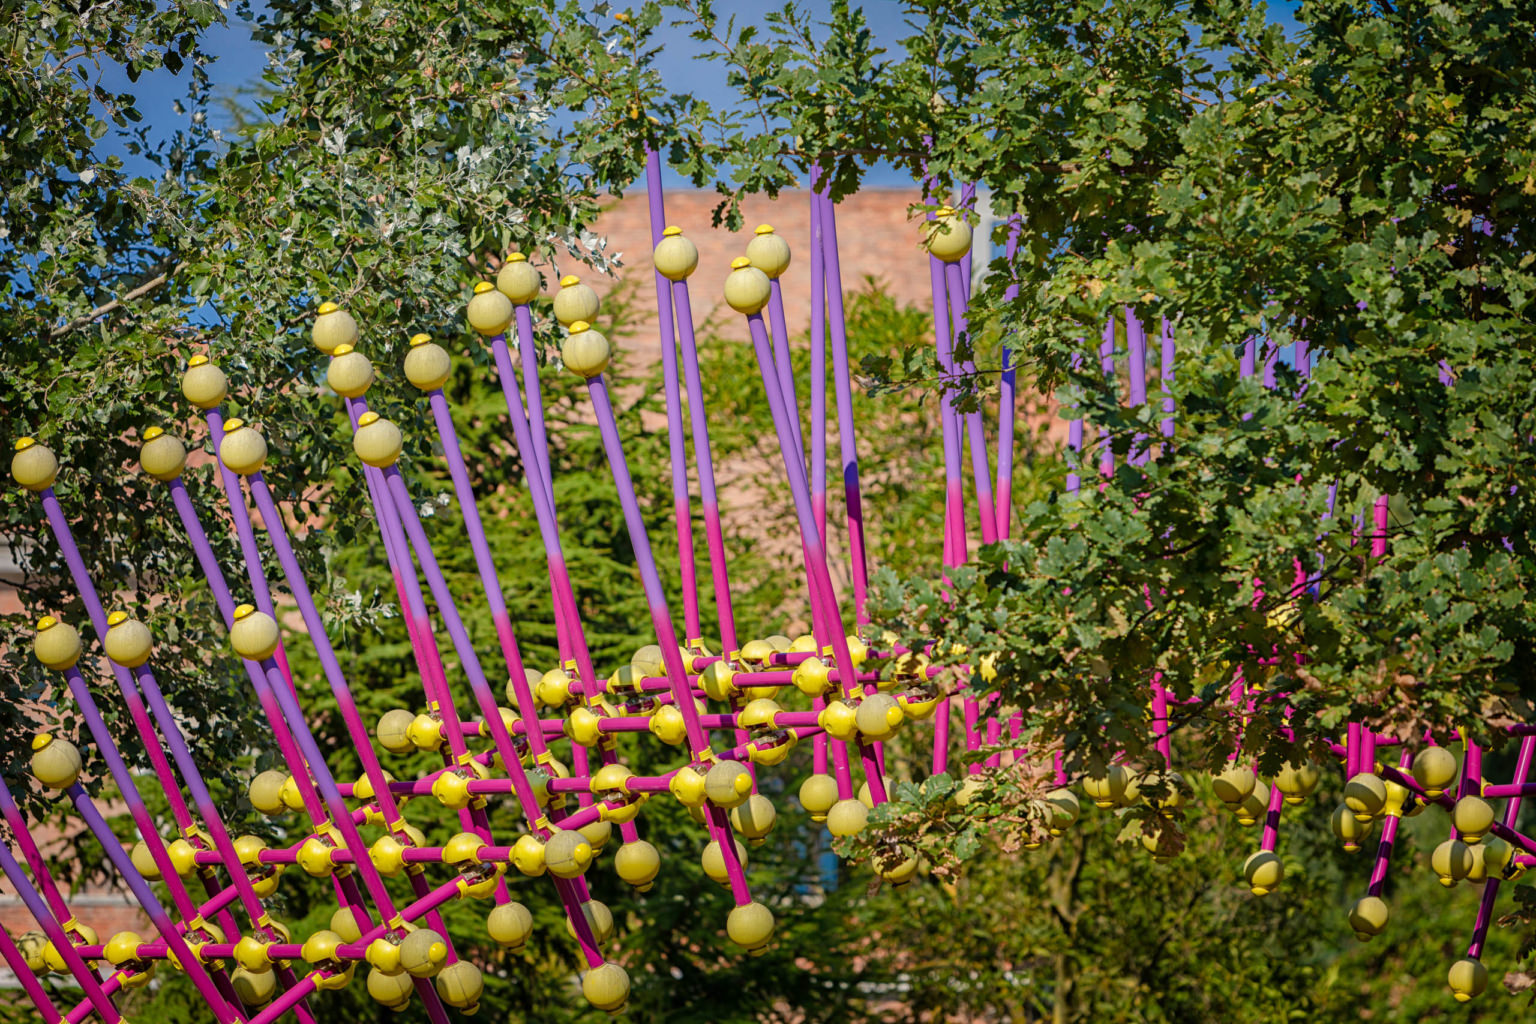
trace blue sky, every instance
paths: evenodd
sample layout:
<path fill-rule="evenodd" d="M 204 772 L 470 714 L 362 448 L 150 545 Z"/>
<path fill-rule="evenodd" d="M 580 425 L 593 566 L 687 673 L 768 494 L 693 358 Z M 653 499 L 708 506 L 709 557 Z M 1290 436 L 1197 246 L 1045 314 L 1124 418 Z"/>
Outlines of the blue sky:
<path fill-rule="evenodd" d="M 233 96 L 242 88 L 258 82 L 265 63 L 265 55 L 243 22 L 233 20 L 208 32 L 207 50 L 218 58 L 208 69 L 217 95 Z M 703 45 L 689 38 L 687 28 L 668 26 L 661 30 L 661 41 L 672 63 L 671 84 L 676 91 L 719 96 L 727 92 L 724 68 L 718 62 L 696 59 L 703 51 Z M 109 77 L 104 83 L 109 89 L 132 90 L 141 97 L 139 108 L 154 135 L 163 137 L 186 124 L 192 113 L 176 113 L 174 102 L 185 94 L 186 80 L 162 71 L 141 77 L 139 83 L 129 84 L 125 76 Z M 867 0 L 862 5 L 876 43 L 894 51 L 905 29 L 900 0 Z M 735 14 L 738 24 L 782 4 L 752 0 L 717 0 L 715 5 L 722 18 Z M 1275 0 L 1271 4 L 1272 17 L 1289 30 L 1295 30 L 1294 11 L 1300 0 Z M 872 185 L 909 184 L 909 176 L 890 168 L 875 168 L 865 180 Z M 112 145 L 112 134 L 103 140 L 106 152 L 123 156 L 132 171 L 153 173 L 147 164 L 133 160 L 118 146 Z M 817 15 L 830 10 L 830 0 L 800 0 L 800 6 Z M 228 118 L 221 109 L 208 113 L 216 128 Z"/>

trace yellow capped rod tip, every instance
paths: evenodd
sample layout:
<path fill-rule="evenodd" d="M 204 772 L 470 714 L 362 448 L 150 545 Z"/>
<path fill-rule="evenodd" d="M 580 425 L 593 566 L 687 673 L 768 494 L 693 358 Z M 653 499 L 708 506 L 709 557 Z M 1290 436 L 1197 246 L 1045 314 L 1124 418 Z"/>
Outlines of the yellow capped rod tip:
<path fill-rule="evenodd" d="M 755 234 L 758 235 L 774 234 L 774 228 L 769 224 L 764 223 L 759 225 L 755 229 Z"/>
<path fill-rule="evenodd" d="M 495 289 L 495 285 L 491 282 L 485 281 L 480 281 L 474 287 L 474 294 L 478 295 Z"/>
<path fill-rule="evenodd" d="M 369 425 L 377 421 L 381 418 L 378 413 L 370 410 L 364 413 L 359 417 L 358 426 L 360 427 Z"/>
<path fill-rule="evenodd" d="M 524 253 L 518 252 L 514 252 L 507 255 L 505 262 L 510 263 L 525 262 L 527 261 L 527 257 Z"/>
<path fill-rule="evenodd" d="M 35 628 L 39 631 L 43 631 L 52 628 L 57 625 L 59 620 L 50 615 L 45 615 L 37 621 Z"/>
<path fill-rule="evenodd" d="M 20 437 L 14 444 L 14 450 L 18 452 L 24 451 L 38 444 L 35 439 L 30 437 Z"/>
<path fill-rule="evenodd" d="M 682 228 L 677 226 L 667 226 L 663 232 L 663 237 L 672 237 L 680 235 L 683 233 Z"/>
<path fill-rule="evenodd" d="M 206 355 L 199 354 L 190 358 L 187 364 L 189 369 L 207 364 L 210 360 Z"/>
<path fill-rule="evenodd" d="M 117 610 L 109 614 L 107 618 L 107 623 L 109 627 L 115 626 L 129 619 L 129 615 L 125 611 Z"/>
<path fill-rule="evenodd" d="M 234 621 L 239 621 L 251 615 L 255 610 L 254 606 L 247 604 L 240 604 L 234 611 L 232 617 Z"/>
<path fill-rule="evenodd" d="M 751 266 L 751 260 L 745 256 L 739 256 L 731 261 L 731 269 L 738 270 Z"/>
<path fill-rule="evenodd" d="M 561 287 L 571 287 L 580 283 L 580 278 L 575 275 L 566 275 L 560 279 L 560 283 Z"/>
<path fill-rule="evenodd" d="M 44 732 L 35 735 L 32 740 L 31 747 L 34 752 L 41 751 L 53 742 L 53 738 L 50 733 Z"/>
<path fill-rule="evenodd" d="M 417 347 L 426 344 L 431 343 L 432 339 L 430 334 L 424 333 L 417 333 L 408 340 L 411 347 Z"/>
<path fill-rule="evenodd" d="M 586 331 L 591 330 L 591 325 L 585 321 L 578 320 L 571 323 L 568 327 L 568 333 L 573 334 L 581 333 Z"/>
<path fill-rule="evenodd" d="M 332 301 L 327 301 L 320 304 L 317 311 L 318 315 L 323 315 L 338 311 L 340 308 L 338 304 Z"/>
<path fill-rule="evenodd" d="M 237 417 L 233 417 L 225 422 L 223 430 L 226 434 L 234 432 L 244 426 L 244 421 Z"/>
<path fill-rule="evenodd" d="M 165 432 L 160 426 L 152 426 L 145 431 L 143 436 L 145 441 L 149 441 L 162 436 Z"/>
<path fill-rule="evenodd" d="M 354 351 L 354 346 L 344 343 L 336 346 L 331 352 L 332 358 L 348 354 Z"/>

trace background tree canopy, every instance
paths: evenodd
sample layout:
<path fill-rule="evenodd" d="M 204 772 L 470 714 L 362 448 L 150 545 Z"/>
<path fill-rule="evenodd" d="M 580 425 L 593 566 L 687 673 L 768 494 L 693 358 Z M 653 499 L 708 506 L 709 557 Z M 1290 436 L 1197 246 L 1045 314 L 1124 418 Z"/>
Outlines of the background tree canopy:
<path fill-rule="evenodd" d="M 406 427 L 417 493 L 447 493 L 424 443 L 424 408 L 391 370 L 415 330 L 450 340 L 460 359 L 451 390 L 485 499 L 507 514 L 497 562 L 533 648 L 552 635 L 521 487 L 480 346 L 466 343 L 461 311 L 473 282 L 513 247 L 554 273 L 613 265 L 590 226 L 602 195 L 633 183 L 647 140 L 696 185 L 720 189 L 720 218 L 735 223 L 739 195 L 803 185 L 817 161 L 841 198 L 880 160 L 932 179 L 932 197 L 981 181 L 998 215 L 1018 214 L 1016 256 L 996 259 L 974 299 L 968 348 L 983 372 L 960 385 L 965 402 L 988 398 L 1005 339 L 1025 378 L 1091 424 L 1089 466 L 1109 447 L 1116 471 L 1070 501 L 1059 494 L 1069 455 L 1043 451 L 1016 490 L 1016 540 L 982 551 L 939 599 L 935 558 L 895 542 L 938 514 L 931 435 L 883 439 L 866 461 L 917 468 L 890 478 L 876 621 L 1022 714 L 1032 749 L 1062 749 L 1073 773 L 1115 753 L 1148 757 L 1147 679 L 1205 703 L 1174 725 L 1178 765 L 1190 777 L 1225 760 L 1239 722 L 1224 699 L 1233 670 L 1265 689 L 1241 727 L 1264 770 L 1323 747 L 1350 720 L 1402 737 L 1454 728 L 1499 748 L 1507 721 L 1531 718 L 1532 328 L 1536 215 L 1536 14 L 1525 2 L 1302 3 L 1289 36 L 1246 0 L 1125 0 L 1115 3 L 906 0 L 910 29 L 895 50 L 878 49 L 857 6 L 777 11 L 734 23 L 702 0 L 632 6 L 539 2 L 270 3 L 237 9 L 269 56 L 259 98 L 222 137 L 210 127 L 205 30 L 228 15 L 202 0 L 86 6 L 20 0 L 0 7 L 8 31 L 0 103 L 0 406 L 9 437 L 36 435 L 63 458 L 59 489 L 96 578 L 156 630 L 156 671 L 238 821 L 245 777 L 268 759 L 242 681 L 200 653 L 224 642 L 208 595 L 135 457 L 144 428 L 186 421 L 177 383 L 186 357 L 205 350 L 231 372 L 233 411 L 262 425 L 276 455 L 267 476 L 297 521 L 316 523 L 298 547 L 334 626 L 367 652 L 355 669 L 377 707 L 414 706 L 420 684 L 397 671 L 404 645 L 345 441 L 345 419 L 305 335 L 319 300 L 345 303 L 386 378 L 369 398 Z M 682 1020 L 1272 1020 L 1284 1013 L 1339 1018 L 1370 1002 L 1400 1020 L 1450 1015 L 1437 965 L 1455 956 L 1475 898 L 1394 868 L 1391 897 L 1412 928 L 1358 951 L 1340 919 L 1363 870 L 1332 849 L 1315 807 L 1287 826 L 1294 879 L 1263 903 L 1230 885 L 1245 846 L 1231 821 L 1193 831 L 1183 861 L 1161 868 L 1113 845 L 1120 822 L 1099 822 L 1039 853 L 1015 852 L 1029 824 L 994 809 L 1034 790 L 1033 777 L 1002 772 L 988 798 L 965 805 L 910 789 L 877 823 L 963 870 L 902 893 L 865 893 L 860 869 L 819 870 L 820 830 L 787 812 L 773 853 L 754 854 L 754 884 L 800 903 L 770 959 L 740 962 L 724 951 L 722 900 L 698 870 L 691 821 L 653 804 L 648 831 L 669 865 L 653 895 L 612 894 L 644 1016 Z M 0 531 L 26 577 L 0 649 L 0 723 L 10 751 L 23 751 L 41 704 L 73 733 L 77 723 L 28 654 L 31 623 L 44 612 L 82 618 L 32 498 L 4 488 Z M 574 421 L 553 436 L 579 582 L 611 603 L 595 631 L 612 655 L 636 645 L 632 554 L 613 536 L 611 494 L 591 431 Z M 854 310 L 864 424 L 908 422 L 940 377 L 917 315 L 872 295 Z M 1084 352 L 1125 308 L 1176 334 L 1175 438 L 1148 448 L 1160 410 L 1128 408 Z M 573 955 L 547 903 L 537 944 L 495 962 L 485 1013 L 497 1021 L 574 1018 Z M 748 354 L 723 340 L 710 350 L 722 450 L 746 449 L 766 432 L 766 412 L 739 384 Z M 731 97 L 671 92 L 660 27 L 681 19 L 730 71 Z M 151 134 L 131 82 L 158 68 L 186 81 L 187 126 Z M 637 478 L 666 505 L 664 442 L 629 416 Z M 781 610 L 764 552 L 743 625 Z M 198 1019 L 191 992 L 167 983 L 155 1019 Z M 1377 497 L 1390 498 L 1388 554 L 1365 558 Z M 208 466 L 188 472 L 205 521 L 219 519 Z M 324 733 L 328 696 L 307 664 L 295 662 Z M 1488 962 L 1510 966 L 1519 935 L 1495 931 Z M 1513 1020 L 1525 1007 L 1495 992 L 1475 1012 Z M 1190 821 L 1209 822 L 1215 801 L 1198 781 Z M 297 880 L 283 890 L 296 920 L 311 906 Z M 1273 381 L 1239 374 L 1274 348 Z M 227 530 L 213 530 L 226 566 L 238 560 Z M 354 990 L 339 1015 L 376 1014 Z M 91 877 L 96 854 L 80 849 L 74 877 Z M 18 754 L 5 767 L 14 789 L 27 791 Z M 1512 757 L 1493 754 L 1489 777 L 1508 778 Z M 446 565 L 472 594 L 469 562 Z"/>

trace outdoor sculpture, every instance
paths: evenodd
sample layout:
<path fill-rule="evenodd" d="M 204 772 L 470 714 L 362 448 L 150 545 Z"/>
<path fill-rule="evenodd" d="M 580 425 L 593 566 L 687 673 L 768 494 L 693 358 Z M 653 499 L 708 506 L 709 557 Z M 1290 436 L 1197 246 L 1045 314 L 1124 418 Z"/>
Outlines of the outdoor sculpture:
<path fill-rule="evenodd" d="M 249 783 L 256 809 L 304 823 L 304 838 L 283 849 L 227 831 L 153 676 L 154 640 L 146 626 L 106 607 L 72 541 L 68 516 L 51 490 L 59 462 L 42 444 L 18 441 L 11 474 L 41 500 L 137 733 L 165 787 L 177 833 L 159 834 L 86 682 L 102 666 L 73 624 L 40 618 L 34 651 L 65 683 L 118 786 L 140 835 L 127 849 L 78 782 L 83 758 L 69 737 L 38 734 L 30 763 L 39 784 L 66 792 L 157 931 L 97 937 L 75 920 L 8 790 L 0 800 L 17 852 L 0 844 L 0 866 L 40 928 L 15 938 L 0 932 L 0 950 L 47 1021 L 120 1020 L 113 993 L 144 984 L 163 962 L 188 973 L 217 1021 L 315 1020 L 307 995 L 349 984 L 361 963 L 371 997 L 394 1008 L 420 997 L 434 1022 L 475 1007 L 483 987 L 478 967 L 460 958 L 437 910 L 452 899 L 487 900 L 487 934 L 508 949 L 527 941 L 533 918 L 513 895 L 525 877 L 549 876 L 588 966 L 581 989 L 595 1008 L 621 1012 L 630 988 L 625 970 L 603 958 L 614 916 L 588 893 L 585 876 L 611 848 L 613 872 L 643 893 L 662 867 L 656 847 L 641 836 L 647 800 L 681 800 L 708 828 L 703 868 L 733 894 L 727 934 L 749 955 L 773 941 L 775 913 L 752 896 L 743 867 L 746 845 L 772 832 L 776 809 L 755 784 L 800 742 L 812 744 L 815 772 L 798 791 L 802 806 L 836 836 L 859 833 L 871 806 L 886 800 L 881 742 L 931 720 L 934 771 L 949 767 L 952 699 L 959 703 L 967 750 L 996 745 L 1018 728 L 972 697 L 940 691 L 922 658 L 867 667 L 881 640 L 870 632 L 850 376 L 833 203 L 813 191 L 811 433 L 803 435 L 779 279 L 791 266 L 788 244 L 761 226 L 725 283 L 725 301 L 746 319 L 796 515 L 813 629 L 807 636 L 744 638 L 735 622 L 688 286 L 699 253 L 678 228 L 665 225 L 656 155 L 647 168 L 675 506 L 691 509 L 690 478 L 698 479 L 720 651 L 705 646 L 690 515 L 675 519 L 682 570 L 682 619 L 668 606 L 629 473 L 605 377 L 612 350 L 592 326 L 599 297 L 574 277 L 563 278 L 552 309 L 566 330 L 560 362 L 586 381 L 657 638 L 620 666 L 593 664 L 568 572 L 549 464 L 531 304 L 543 291 L 539 271 L 517 254 L 474 292 L 467 321 L 490 345 L 547 557 L 562 664 L 527 665 L 505 604 L 445 396 L 449 356 L 426 335 L 413 337 L 403 372 L 428 400 L 499 640 L 501 665 L 486 665 L 472 646 L 397 463 L 402 432 L 367 406 L 374 372 L 352 317 L 329 302 L 319 308 L 312 340 L 329 359 L 327 383 L 343 400 L 425 691 L 425 705 L 363 721 L 261 470 L 268 454 L 261 432 L 220 412 L 230 382 L 206 357 L 191 358 L 181 388 L 203 413 L 245 562 L 234 577 L 216 559 L 181 478 L 187 448 L 160 427 L 145 430 L 141 468 L 162 483 L 202 569 L 288 770 L 263 772 Z M 1452 835 L 1433 853 L 1432 868 L 1448 886 L 1465 879 L 1485 886 L 1472 944 L 1448 976 L 1456 999 L 1475 997 L 1488 983 L 1479 957 L 1499 884 L 1532 864 L 1536 843 L 1512 830 L 1536 745 L 1536 727 L 1523 727 L 1517 778 L 1506 786 L 1486 783 L 1474 743 L 1459 757 L 1432 742 L 1393 753 L 1367 729 L 1352 725 L 1337 747 L 1347 785 L 1333 828 L 1346 846 L 1359 847 L 1381 826 L 1368 892 L 1348 913 L 1348 926 L 1364 939 L 1384 929 L 1390 912 L 1380 895 L 1400 818 L 1436 804 L 1450 812 Z M 1008 537 L 1015 380 L 1005 355 L 994 481 L 980 412 L 940 403 L 948 487 L 944 564 L 967 560 L 966 514 L 974 513 L 984 543 Z M 1326 767 L 1292 764 L 1267 781 L 1237 754 L 1214 788 L 1245 824 L 1264 823 L 1260 848 L 1240 868 L 1248 887 L 1261 896 L 1282 883 L 1278 825 L 1283 804 L 1304 801 Z M 277 604 L 299 616 L 365 769 L 355 783 L 335 779 L 304 718 L 275 617 Z M 953 341 L 966 330 L 971 231 L 962 215 L 941 208 L 927 229 L 939 364 L 959 375 Z M 1152 723 L 1165 764 L 1150 768 L 1116 764 L 1081 780 L 1081 792 L 1100 809 L 1183 799 L 1167 734 L 1168 696 L 1151 684 Z M 851 553 L 852 608 L 839 601 L 828 566 L 826 504 L 826 318 Z M 263 904 L 292 869 L 331 881 L 338 905 L 329 929 L 293 937 Z M 678 768 L 659 776 L 635 775 L 623 762 L 628 742 L 681 746 Z M 1128 310 L 1125 329 L 1132 405 L 1146 402 L 1147 330 Z M 400 809 L 407 796 L 412 808 L 458 815 L 459 834 L 432 848 Z M 1081 806 L 1058 761 L 1057 787 L 1041 805 L 1055 835 L 1078 819 Z M 56 1006 L 33 975 L 46 970 L 72 974 L 85 996 L 76 1007 Z M 423 778 L 396 779 L 389 758 L 419 750 L 442 755 L 442 768 Z M 526 825 L 519 835 L 492 834 L 486 801 L 515 801 Z M 872 866 L 893 885 L 914 879 L 918 860 L 898 847 Z M 1175 352 L 1171 329 L 1160 325 L 1161 377 L 1172 377 Z M 263 563 L 247 501 L 254 504 L 278 564 Z M 1116 368 L 1113 324 L 1099 352 L 1107 374 Z M 974 507 L 966 508 L 963 453 L 970 445 Z M 462 673 L 445 671 L 439 620 Z M 685 446 L 684 395 L 695 460 L 691 475 Z M 1162 431 L 1172 436 L 1175 410 L 1167 399 Z M 1143 843 L 1157 860 L 1166 852 L 1151 833 Z M 1073 423 L 1071 445 L 1083 449 L 1082 422 Z M 1253 341 L 1244 371 L 1260 372 Z M 163 880 L 169 906 L 150 887 Z"/>

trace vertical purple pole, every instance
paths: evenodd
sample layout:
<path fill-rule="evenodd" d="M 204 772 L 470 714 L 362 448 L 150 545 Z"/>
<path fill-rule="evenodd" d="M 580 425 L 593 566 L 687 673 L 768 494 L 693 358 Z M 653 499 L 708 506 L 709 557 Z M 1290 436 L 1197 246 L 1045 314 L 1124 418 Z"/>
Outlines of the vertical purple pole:
<path fill-rule="evenodd" d="M 1002 365 L 1000 381 L 997 478 L 995 494 L 997 532 L 1000 539 L 1008 539 L 1010 532 L 1011 508 L 1011 491 L 1014 457 L 1014 434 L 1016 410 L 1016 370 L 1011 347 L 1005 338 L 1001 351 Z M 1010 228 L 1006 248 L 1006 257 L 1012 279 L 1003 296 L 1004 303 L 1010 303 L 1016 299 L 1019 291 L 1019 284 L 1012 270 L 1023 222 L 1017 213 L 1009 217 Z"/>
<path fill-rule="evenodd" d="M 970 446 L 974 485 L 977 497 L 979 521 L 984 544 L 996 543 L 997 535 L 995 508 L 984 430 L 979 409 L 964 413 L 965 427 Z M 951 349 L 947 363 L 942 367 L 948 376 L 955 377 L 964 372 L 974 372 L 974 366 L 967 361 L 963 366 L 955 361 L 952 348 L 968 332 L 967 305 L 965 283 L 959 263 L 948 263 L 944 268 L 953 328 Z M 945 352 L 940 352 L 941 365 L 945 361 Z"/>
<path fill-rule="evenodd" d="M 1133 408 L 1146 404 L 1146 365 L 1147 357 L 1145 328 L 1131 307 L 1125 307 L 1129 382 L 1129 404 Z M 1143 465 L 1149 456 L 1144 435 L 1136 434 L 1128 458 L 1128 465 Z"/>
<path fill-rule="evenodd" d="M 810 260 L 811 291 L 810 310 L 810 399 L 811 413 L 810 466 L 812 506 L 817 519 L 818 531 L 824 545 L 827 537 L 826 516 L 827 487 L 826 466 L 826 325 L 825 305 L 826 291 L 823 221 L 819 196 L 820 180 L 820 166 L 813 163 L 810 174 L 810 210 L 812 242 Z M 817 733 L 817 748 L 824 756 L 826 741 L 825 734 Z"/>
<path fill-rule="evenodd" d="M 1114 360 L 1116 319 L 1112 315 L 1104 329 L 1099 353 L 1101 371 L 1105 377 L 1113 379 L 1115 373 Z M 1112 476 L 1114 472 L 1114 456 L 1112 447 L 1108 440 L 1107 431 L 1102 431 L 1106 435 L 1101 442 L 1102 446 L 1100 462 L 1100 474 L 1105 477 Z"/>

